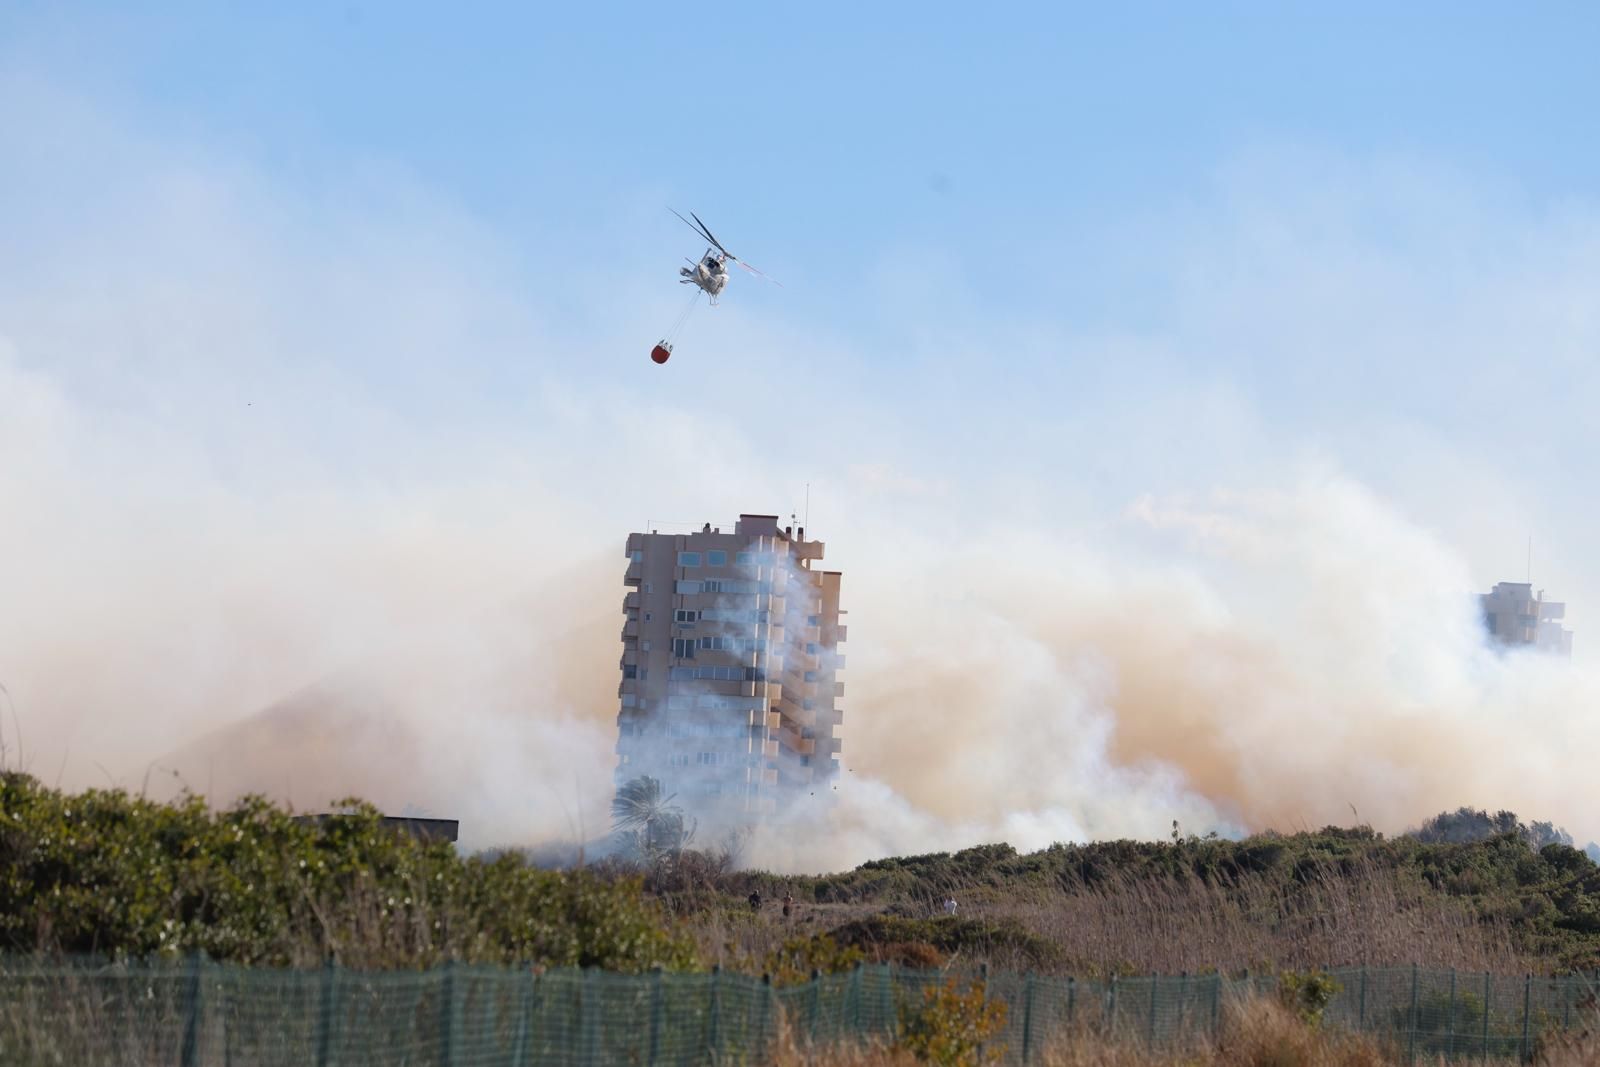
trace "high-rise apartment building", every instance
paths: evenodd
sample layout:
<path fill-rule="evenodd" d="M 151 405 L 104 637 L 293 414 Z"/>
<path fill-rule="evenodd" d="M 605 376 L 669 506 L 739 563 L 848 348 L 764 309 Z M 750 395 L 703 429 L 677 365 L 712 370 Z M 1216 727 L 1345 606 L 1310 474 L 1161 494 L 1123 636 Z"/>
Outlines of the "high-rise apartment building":
<path fill-rule="evenodd" d="M 1491 592 L 1480 596 L 1485 627 L 1493 640 L 1504 646 L 1529 646 L 1570 656 L 1573 634 L 1559 623 L 1565 616 L 1565 603 L 1544 600 L 1543 590 L 1535 594 L 1530 583 L 1499 582 Z"/>
<path fill-rule="evenodd" d="M 778 809 L 788 796 L 805 796 L 829 788 L 838 768 L 842 655 L 837 652 L 847 633 L 840 620 L 840 573 L 812 568 L 824 555 L 823 542 L 805 540 L 803 528 L 780 527 L 776 516 L 745 514 L 727 531 L 709 524 L 692 534 L 633 533 L 628 537 L 622 642 L 617 784 L 646 774 L 660 780 L 686 812 L 710 828 L 749 825 Z"/>

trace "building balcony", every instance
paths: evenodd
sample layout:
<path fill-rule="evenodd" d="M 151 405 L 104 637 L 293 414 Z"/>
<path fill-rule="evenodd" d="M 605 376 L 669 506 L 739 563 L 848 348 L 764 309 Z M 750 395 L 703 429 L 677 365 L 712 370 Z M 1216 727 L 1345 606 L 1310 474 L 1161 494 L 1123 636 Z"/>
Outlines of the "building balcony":
<path fill-rule="evenodd" d="M 779 753 L 779 740 L 773 739 L 762 742 L 761 754 L 766 757 L 776 757 Z"/>
<path fill-rule="evenodd" d="M 778 772 L 774 769 L 760 771 L 760 782 L 764 785 L 776 785 L 778 781 Z"/>
<path fill-rule="evenodd" d="M 635 614 L 640 608 L 641 604 L 641 594 L 637 592 L 630 592 L 624 596 L 623 611 Z"/>
<path fill-rule="evenodd" d="M 623 640 L 627 640 L 631 638 L 637 638 L 640 633 L 640 625 L 637 619 L 630 619 L 625 622 L 621 632 L 621 636 Z"/>
<path fill-rule="evenodd" d="M 640 585 L 642 580 L 642 565 L 637 563 L 631 563 L 625 571 L 624 580 L 624 586 L 636 587 Z"/>

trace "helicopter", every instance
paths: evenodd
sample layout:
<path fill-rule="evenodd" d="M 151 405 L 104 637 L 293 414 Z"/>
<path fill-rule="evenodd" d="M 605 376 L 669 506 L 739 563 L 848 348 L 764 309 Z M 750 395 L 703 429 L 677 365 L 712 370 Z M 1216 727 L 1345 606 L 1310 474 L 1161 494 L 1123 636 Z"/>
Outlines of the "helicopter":
<path fill-rule="evenodd" d="M 761 271 L 733 255 L 720 243 L 697 215 L 690 213 L 693 222 L 673 210 L 673 214 L 709 242 L 710 246 L 698 262 L 688 261 L 691 266 L 679 269 L 680 284 L 693 284 L 709 295 L 711 305 L 715 306 L 729 279 L 725 264 L 731 260 L 747 271 L 766 280 L 772 280 Z"/>
<path fill-rule="evenodd" d="M 685 259 L 690 266 L 679 268 L 679 284 L 696 286 L 693 298 L 667 336 L 652 349 L 651 357 L 657 364 L 664 364 L 670 356 L 672 349 L 672 339 L 684 324 L 702 292 L 706 294 L 710 305 L 715 307 L 729 280 L 727 263 L 731 261 L 752 274 L 777 284 L 781 284 L 748 263 L 730 253 L 692 211 L 689 219 L 669 207 L 669 210 L 709 243 L 706 251 L 698 261 Z"/>

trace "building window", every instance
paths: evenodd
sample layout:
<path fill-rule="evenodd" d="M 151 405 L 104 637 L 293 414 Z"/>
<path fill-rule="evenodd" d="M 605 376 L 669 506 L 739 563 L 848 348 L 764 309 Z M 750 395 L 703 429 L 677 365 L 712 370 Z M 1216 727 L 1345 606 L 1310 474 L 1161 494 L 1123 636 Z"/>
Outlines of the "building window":
<path fill-rule="evenodd" d="M 800 765 L 803 767 L 809 767 L 811 762 L 811 757 L 808 755 L 802 755 L 800 758 Z"/>
<path fill-rule="evenodd" d="M 651 651 L 651 642 L 649 639 L 645 639 L 640 642 L 640 650 L 647 653 Z"/>
<path fill-rule="evenodd" d="M 817 681 L 817 672 L 813 670 L 808 670 L 803 673 L 803 678 L 806 683 L 813 683 Z"/>
<path fill-rule="evenodd" d="M 820 626 L 821 620 L 819 615 L 809 615 L 807 618 L 807 626 Z"/>
<path fill-rule="evenodd" d="M 688 568 L 698 568 L 701 564 L 701 555 L 697 552 L 682 551 L 678 553 L 678 566 Z"/>
<path fill-rule="evenodd" d="M 693 609 L 677 609 L 674 613 L 674 621 L 679 624 L 692 625 L 698 621 L 700 617 L 700 611 Z"/>
<path fill-rule="evenodd" d="M 755 561 L 755 557 L 753 552 L 738 552 L 735 557 L 737 566 L 744 567 L 754 566 Z"/>
<path fill-rule="evenodd" d="M 643 550 L 634 550 L 631 554 L 631 561 L 635 563 L 642 563 L 644 556 Z"/>
<path fill-rule="evenodd" d="M 695 640 L 691 638 L 674 638 L 673 643 L 673 656 L 680 658 L 694 658 L 695 652 Z"/>
<path fill-rule="evenodd" d="M 696 580 L 677 580 L 675 587 L 675 591 L 680 594 L 690 595 L 699 594 L 702 590 L 703 582 Z"/>
<path fill-rule="evenodd" d="M 707 636 L 699 638 L 699 648 L 703 650 L 716 651 L 735 651 L 734 639 L 724 636 Z"/>
<path fill-rule="evenodd" d="M 725 551 L 719 550 L 711 550 L 706 553 L 706 565 L 712 567 L 721 567 L 726 565 L 727 559 L 727 555 Z"/>
<path fill-rule="evenodd" d="M 638 669 L 636 664 L 622 664 L 622 677 L 625 679 L 636 679 L 638 676 Z"/>

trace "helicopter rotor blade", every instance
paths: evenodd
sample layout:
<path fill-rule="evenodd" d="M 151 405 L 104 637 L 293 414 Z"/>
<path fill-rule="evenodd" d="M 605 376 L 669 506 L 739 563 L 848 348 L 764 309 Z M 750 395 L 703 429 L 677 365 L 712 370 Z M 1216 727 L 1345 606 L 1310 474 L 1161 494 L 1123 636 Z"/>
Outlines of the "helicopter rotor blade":
<path fill-rule="evenodd" d="M 695 222 L 691 222 L 673 209 L 674 213 L 701 237 L 727 256 L 727 252 L 699 219 L 690 212 Z"/>
<path fill-rule="evenodd" d="M 736 258 L 730 255 L 729 258 L 735 262 L 742 268 L 748 272 L 782 288 L 782 283 L 742 260 Z"/>
<path fill-rule="evenodd" d="M 703 221 L 698 219 L 698 216 L 691 212 L 691 216 L 699 223 L 706 236 L 710 239 L 715 246 L 730 258 L 737 259 L 717 240 Z"/>
<path fill-rule="evenodd" d="M 669 210 L 701 237 L 707 240 L 713 245 L 721 249 L 720 244 L 712 237 L 708 231 L 703 228 L 703 224 L 697 225 L 673 209 L 669 208 Z M 721 250 L 726 254 L 726 249 Z"/>

